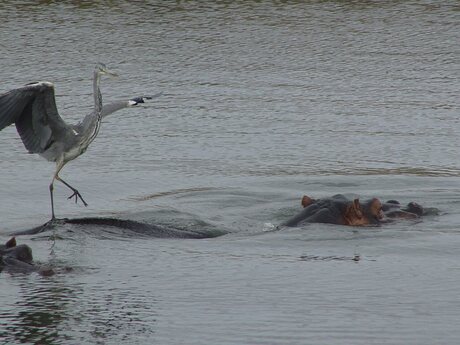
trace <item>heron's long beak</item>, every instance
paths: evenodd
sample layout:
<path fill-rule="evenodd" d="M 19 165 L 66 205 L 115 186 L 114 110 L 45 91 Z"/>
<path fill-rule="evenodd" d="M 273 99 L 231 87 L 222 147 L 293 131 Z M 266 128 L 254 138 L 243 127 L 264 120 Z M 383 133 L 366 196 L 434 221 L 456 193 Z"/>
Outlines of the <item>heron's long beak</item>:
<path fill-rule="evenodd" d="M 117 77 L 120 76 L 116 73 L 110 70 L 106 69 L 105 72 L 108 76 L 113 77 Z"/>
<path fill-rule="evenodd" d="M 100 71 L 100 73 L 111 77 L 118 77 L 118 74 L 109 69 L 104 66 Z"/>

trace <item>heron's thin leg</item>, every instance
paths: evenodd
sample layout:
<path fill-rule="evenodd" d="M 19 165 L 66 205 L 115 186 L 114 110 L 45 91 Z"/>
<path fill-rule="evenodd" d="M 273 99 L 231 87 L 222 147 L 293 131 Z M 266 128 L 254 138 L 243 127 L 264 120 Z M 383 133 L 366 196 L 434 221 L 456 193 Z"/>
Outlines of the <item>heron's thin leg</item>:
<path fill-rule="evenodd" d="M 54 187 L 53 185 L 54 181 L 54 177 L 50 185 L 49 186 L 50 194 L 51 204 L 52 212 L 52 216 L 51 220 L 53 220 L 55 219 L 54 204 L 53 191 Z"/>
<path fill-rule="evenodd" d="M 60 157 L 56 162 L 56 170 L 51 183 L 49 186 L 51 203 L 52 213 L 52 219 L 50 220 L 55 220 L 54 203 L 54 198 L 53 194 L 54 186 L 54 181 L 58 175 L 58 174 L 65 164 L 62 157 Z"/>
<path fill-rule="evenodd" d="M 56 174 L 55 179 L 60 181 L 61 182 L 73 191 L 73 193 L 68 199 L 75 197 L 75 203 L 77 203 L 78 199 L 78 198 L 83 202 L 84 206 L 88 206 L 88 205 L 84 199 L 82 197 L 78 190 L 73 187 L 62 179 L 57 175 Z"/>
<path fill-rule="evenodd" d="M 45 224 L 45 228 L 47 224 L 52 224 L 55 222 L 56 218 L 55 219 L 54 204 L 54 199 L 53 195 L 55 175 L 50 185 L 49 186 L 51 203 L 52 213 L 52 217 L 50 221 Z M 53 243 L 52 248 L 54 247 L 56 239 L 56 230 L 54 226 L 52 227 L 53 231 L 53 236 L 52 234 Z"/>

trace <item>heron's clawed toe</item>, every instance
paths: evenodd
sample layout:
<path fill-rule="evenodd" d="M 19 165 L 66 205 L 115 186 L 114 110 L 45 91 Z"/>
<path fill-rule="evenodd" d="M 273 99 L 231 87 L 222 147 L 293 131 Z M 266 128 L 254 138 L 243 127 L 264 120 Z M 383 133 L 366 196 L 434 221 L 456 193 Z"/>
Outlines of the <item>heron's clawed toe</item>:
<path fill-rule="evenodd" d="M 88 205 L 82 197 L 80 193 L 79 194 L 78 190 L 74 190 L 74 193 L 67 198 L 69 199 L 73 199 L 71 198 L 75 197 L 75 201 L 76 205 L 78 203 L 78 199 L 80 199 L 86 208 L 87 205 L 88 207 Z"/>

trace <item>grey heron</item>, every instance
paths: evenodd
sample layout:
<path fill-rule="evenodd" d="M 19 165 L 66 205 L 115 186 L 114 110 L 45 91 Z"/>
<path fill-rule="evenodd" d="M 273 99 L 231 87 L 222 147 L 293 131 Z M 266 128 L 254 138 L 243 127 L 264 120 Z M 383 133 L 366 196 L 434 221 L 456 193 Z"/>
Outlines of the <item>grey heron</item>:
<path fill-rule="evenodd" d="M 100 80 L 102 75 L 116 76 L 116 74 L 108 70 L 104 64 L 98 63 L 94 70 L 93 90 L 94 96 L 94 110 L 80 122 L 74 125 L 67 124 L 60 116 L 57 110 L 53 83 L 46 82 L 37 82 L 28 84 L 0 95 L 0 130 L 14 123 L 25 147 L 31 153 L 37 153 L 49 161 L 56 162 L 56 168 L 49 188 L 53 221 L 55 218 L 53 191 L 55 179 L 59 181 L 72 190 L 73 194 L 68 199 L 75 198 L 76 204 L 80 200 L 86 206 L 88 205 L 77 189 L 66 182 L 60 177 L 59 173 L 66 163 L 78 157 L 86 151 L 88 147 L 98 134 L 101 124 L 102 118 L 118 110 L 144 102 L 144 100 L 159 96 L 161 93 L 151 96 L 143 96 L 116 102 L 103 106 L 100 88 Z"/>

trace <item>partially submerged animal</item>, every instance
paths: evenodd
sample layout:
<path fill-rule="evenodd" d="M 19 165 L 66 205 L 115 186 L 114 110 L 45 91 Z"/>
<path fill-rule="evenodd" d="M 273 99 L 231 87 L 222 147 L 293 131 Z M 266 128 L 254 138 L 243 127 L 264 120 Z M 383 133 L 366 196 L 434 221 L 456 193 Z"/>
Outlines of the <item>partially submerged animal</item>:
<path fill-rule="evenodd" d="M 3 245 L 0 245 L 0 271 L 6 269 L 11 271 L 28 272 L 37 272 L 42 275 L 47 276 L 53 275 L 54 271 L 50 268 L 42 266 L 36 265 L 33 261 L 32 251 L 30 247 L 24 244 L 20 245 L 17 245 L 15 237 L 14 236 Z"/>
<path fill-rule="evenodd" d="M 412 219 L 420 217 L 429 213 L 429 209 L 424 209 L 422 206 L 415 202 L 409 202 L 406 206 L 402 206 L 397 200 L 389 200 L 382 205 L 382 209 L 386 217 L 391 218 L 399 218 Z"/>
<path fill-rule="evenodd" d="M 144 222 L 134 220 L 117 218 L 103 217 L 86 217 L 84 218 L 75 218 L 71 219 L 67 218 L 51 220 L 44 224 L 30 229 L 17 231 L 10 234 L 11 236 L 32 235 L 51 230 L 54 231 L 58 228 L 68 224 L 81 225 L 89 228 L 94 227 L 98 228 L 105 227 L 117 228 L 121 234 L 128 233 L 144 235 L 154 238 L 171 238 L 198 239 L 211 238 L 221 236 L 228 232 L 220 229 L 209 229 L 210 225 L 200 222 L 200 229 L 189 229 L 158 224 L 151 224 Z"/>
<path fill-rule="evenodd" d="M 378 198 L 374 198 L 361 202 L 358 198 L 351 200 L 340 193 L 329 198 L 319 199 L 314 199 L 308 196 L 303 196 L 301 203 L 304 209 L 281 225 L 291 227 L 299 226 L 305 223 L 325 223 L 341 225 L 358 226 L 376 226 L 393 220 L 396 218 L 411 219 L 418 218 L 423 215 L 427 214 L 427 210 L 415 202 L 411 202 L 404 207 L 396 200 L 391 200 L 382 204 Z"/>
<path fill-rule="evenodd" d="M 355 226 L 366 225 L 376 225 L 383 216 L 381 209 L 381 204 L 379 200 L 375 198 L 361 204 L 359 199 L 351 200 L 340 194 L 328 198 L 316 200 L 304 195 L 301 203 L 304 208 L 302 211 L 287 221 L 280 225 L 288 227 L 298 226 L 304 223 L 326 223 L 342 225 L 351 225 Z"/>

